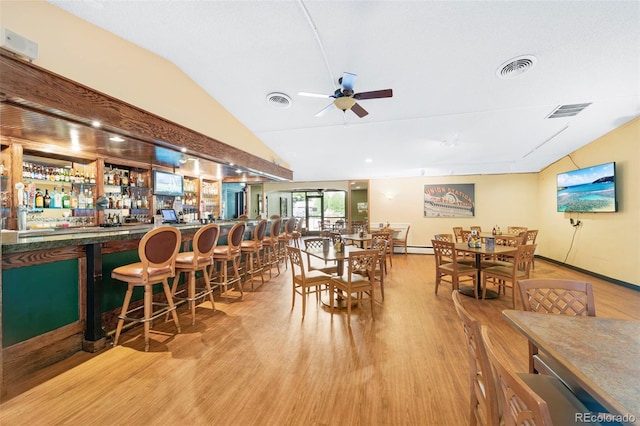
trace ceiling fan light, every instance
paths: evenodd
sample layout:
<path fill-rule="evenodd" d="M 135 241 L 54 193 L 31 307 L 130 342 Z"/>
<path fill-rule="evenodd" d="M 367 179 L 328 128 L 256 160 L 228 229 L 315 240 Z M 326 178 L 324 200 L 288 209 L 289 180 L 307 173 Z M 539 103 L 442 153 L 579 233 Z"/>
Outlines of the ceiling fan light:
<path fill-rule="evenodd" d="M 334 102 L 335 106 L 341 110 L 345 111 L 351 109 L 356 102 L 356 100 L 350 97 L 338 97 L 340 98 L 336 98 Z"/>

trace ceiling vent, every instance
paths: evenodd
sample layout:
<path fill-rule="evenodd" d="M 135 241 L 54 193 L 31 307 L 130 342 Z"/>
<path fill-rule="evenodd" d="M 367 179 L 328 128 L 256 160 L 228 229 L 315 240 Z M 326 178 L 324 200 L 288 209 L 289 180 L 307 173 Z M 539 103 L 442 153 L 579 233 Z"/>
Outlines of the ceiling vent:
<path fill-rule="evenodd" d="M 276 92 L 274 92 L 267 95 L 266 99 L 267 103 L 278 109 L 285 109 L 291 107 L 291 99 L 287 94 Z"/>
<path fill-rule="evenodd" d="M 557 118 L 572 117 L 576 115 L 582 111 L 592 103 L 584 103 L 582 104 L 572 104 L 562 105 L 558 107 L 545 118 Z"/>
<path fill-rule="evenodd" d="M 507 79 L 515 77 L 524 73 L 528 71 L 534 67 L 537 61 L 536 57 L 532 55 L 524 55 L 509 60 L 500 65 L 496 71 L 497 77 L 503 79 Z"/>

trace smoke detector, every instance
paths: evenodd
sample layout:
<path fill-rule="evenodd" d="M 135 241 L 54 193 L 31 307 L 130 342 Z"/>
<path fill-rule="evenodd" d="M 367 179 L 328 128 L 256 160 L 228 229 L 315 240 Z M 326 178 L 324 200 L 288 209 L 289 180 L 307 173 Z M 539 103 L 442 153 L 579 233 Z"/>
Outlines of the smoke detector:
<path fill-rule="evenodd" d="M 520 75 L 532 69 L 535 65 L 537 61 L 536 57 L 532 55 L 524 55 L 522 56 L 516 57 L 509 60 L 500 65 L 496 71 L 496 77 L 503 79 L 507 79 L 515 77 Z"/>
<path fill-rule="evenodd" d="M 287 95 L 283 93 L 278 92 L 274 92 L 267 95 L 266 98 L 267 103 L 279 109 L 285 109 L 291 107 L 291 98 Z"/>

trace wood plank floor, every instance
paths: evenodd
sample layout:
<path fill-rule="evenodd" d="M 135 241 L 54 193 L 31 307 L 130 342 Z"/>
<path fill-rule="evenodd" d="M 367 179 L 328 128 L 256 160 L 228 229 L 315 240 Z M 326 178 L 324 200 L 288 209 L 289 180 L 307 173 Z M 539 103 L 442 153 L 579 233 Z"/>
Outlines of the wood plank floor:
<path fill-rule="evenodd" d="M 140 327 L 123 333 L 123 345 L 95 354 L 79 353 L 11 387 L 0 407 L 0 423 L 8 425 L 111 425 L 115 424 L 188 425 L 463 425 L 468 424 L 467 356 L 461 326 L 455 313 L 447 285 L 434 295 L 434 260 L 432 255 L 396 255 L 385 283 L 385 301 L 376 304 L 373 322 L 368 302 L 353 312 L 351 330 L 346 325 L 346 314 L 332 316 L 310 296 L 305 320 L 301 319 L 300 297 L 291 311 L 291 277 L 288 271 L 246 294 L 243 300 L 226 304 L 217 297 L 215 313 L 208 302 L 199 307 L 194 327 L 184 306 L 179 309 L 182 333 L 174 336 L 172 322 L 155 324 L 164 334 L 153 333 L 150 352 L 144 353 Z M 594 283 L 598 316 L 640 320 L 640 293 L 593 278 L 537 259 L 533 277 L 584 279 Z M 511 308 L 511 297 L 482 301 L 464 298 L 466 308 L 483 323 L 489 324 L 500 347 L 516 370 L 527 371 L 527 342 L 501 317 L 501 310 Z"/>

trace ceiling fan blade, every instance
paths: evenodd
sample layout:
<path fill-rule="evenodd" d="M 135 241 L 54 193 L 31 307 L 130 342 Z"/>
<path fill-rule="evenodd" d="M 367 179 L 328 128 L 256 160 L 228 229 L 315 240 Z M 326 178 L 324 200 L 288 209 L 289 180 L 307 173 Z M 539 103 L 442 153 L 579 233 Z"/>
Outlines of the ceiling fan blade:
<path fill-rule="evenodd" d="M 316 93 L 304 92 L 298 92 L 298 95 L 301 96 L 309 97 L 324 98 L 331 98 L 332 96 L 333 95 L 320 94 Z"/>
<path fill-rule="evenodd" d="M 353 92 L 353 88 L 357 75 L 352 73 L 344 72 L 342 77 L 341 80 L 341 87 L 343 91 L 346 90 Z"/>
<path fill-rule="evenodd" d="M 334 107 L 334 105 L 335 104 L 331 103 L 328 105 L 323 109 L 316 114 L 315 117 L 320 117 L 324 115 L 328 111 Z"/>
<path fill-rule="evenodd" d="M 365 92 L 358 93 L 353 96 L 356 99 L 362 100 L 380 98 L 385 98 L 392 97 L 393 93 L 392 89 L 384 89 L 386 90 L 381 90 Z"/>
<path fill-rule="evenodd" d="M 362 118 L 367 115 L 368 115 L 368 112 L 357 103 L 355 103 L 351 108 L 352 111 L 361 118 Z"/>

